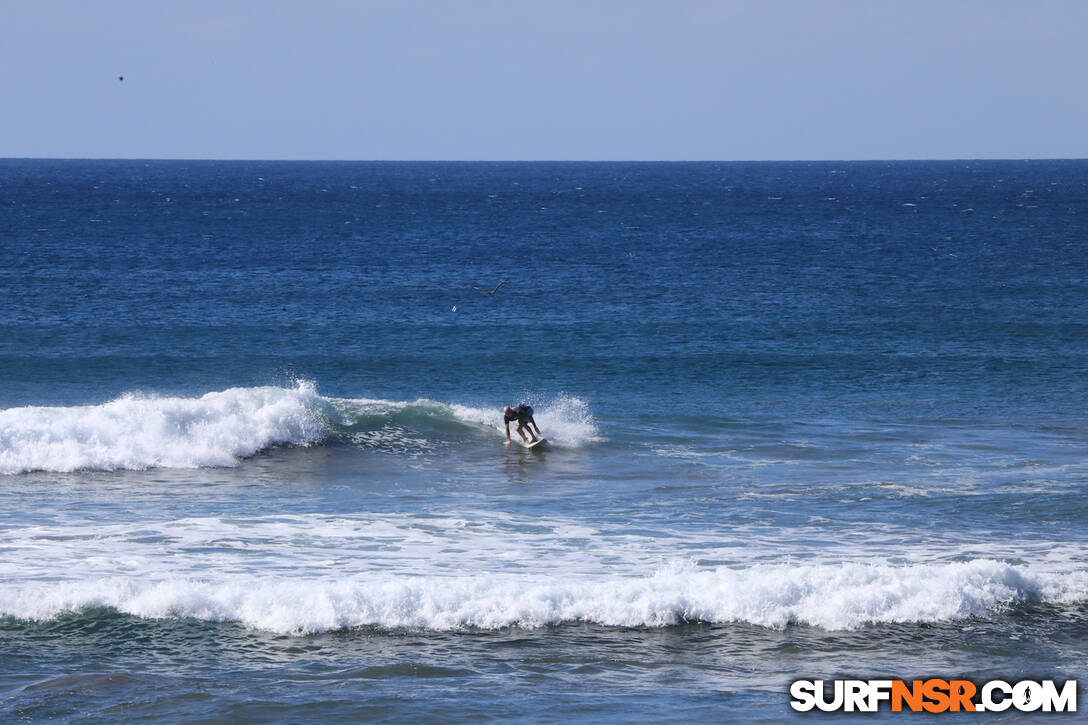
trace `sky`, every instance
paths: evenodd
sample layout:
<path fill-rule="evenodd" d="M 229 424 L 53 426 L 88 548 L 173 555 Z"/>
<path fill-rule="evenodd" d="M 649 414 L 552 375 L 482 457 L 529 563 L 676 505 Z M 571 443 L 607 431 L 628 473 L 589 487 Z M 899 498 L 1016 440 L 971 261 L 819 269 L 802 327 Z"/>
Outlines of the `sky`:
<path fill-rule="evenodd" d="M 296 0 L 94 0 L 0 0 L 0 157 L 414 160 L 727 160 L 1088 158 L 1088 0 L 484 0 Z"/>

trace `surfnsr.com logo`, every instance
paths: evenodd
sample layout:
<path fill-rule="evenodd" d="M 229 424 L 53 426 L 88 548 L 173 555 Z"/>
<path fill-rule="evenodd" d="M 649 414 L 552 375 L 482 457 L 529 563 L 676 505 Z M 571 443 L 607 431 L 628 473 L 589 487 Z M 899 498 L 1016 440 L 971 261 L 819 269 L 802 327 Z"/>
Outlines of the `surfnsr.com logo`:
<path fill-rule="evenodd" d="M 1011 708 L 1023 712 L 1077 712 L 1077 684 L 1075 680 L 1066 681 L 1059 689 L 1053 680 L 1008 682 L 1001 680 L 992 680 L 979 686 L 968 680 L 947 680 L 934 678 L 926 680 L 837 680 L 827 682 L 827 689 L 823 680 L 797 680 L 790 686 L 791 706 L 796 711 L 806 712 L 816 709 L 827 712 L 875 712 L 887 705 L 894 712 L 1001 712 Z"/>

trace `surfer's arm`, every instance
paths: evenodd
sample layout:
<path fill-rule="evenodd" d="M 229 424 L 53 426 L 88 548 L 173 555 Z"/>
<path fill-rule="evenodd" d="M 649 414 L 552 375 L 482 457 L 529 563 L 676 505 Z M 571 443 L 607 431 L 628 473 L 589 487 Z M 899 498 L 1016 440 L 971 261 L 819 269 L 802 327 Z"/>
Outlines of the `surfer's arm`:
<path fill-rule="evenodd" d="M 510 431 L 509 429 L 510 421 L 505 421 L 505 426 L 506 438 L 508 443 L 511 442 Z"/>

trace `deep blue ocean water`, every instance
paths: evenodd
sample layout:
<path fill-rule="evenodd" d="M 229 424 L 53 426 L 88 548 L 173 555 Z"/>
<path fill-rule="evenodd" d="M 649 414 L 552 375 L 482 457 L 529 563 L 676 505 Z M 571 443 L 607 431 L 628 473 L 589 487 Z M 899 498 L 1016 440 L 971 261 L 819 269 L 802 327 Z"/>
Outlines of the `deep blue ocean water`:
<path fill-rule="evenodd" d="M 793 679 L 855 677 L 1088 680 L 1088 161 L 729 163 L 337 163 L 0 160 L 0 720 L 96 722 L 471 722 L 491 718 L 536 722 L 777 721 L 792 717 L 787 687 Z M 501 407 L 527 401 L 550 445 L 537 453 L 503 443 Z"/>

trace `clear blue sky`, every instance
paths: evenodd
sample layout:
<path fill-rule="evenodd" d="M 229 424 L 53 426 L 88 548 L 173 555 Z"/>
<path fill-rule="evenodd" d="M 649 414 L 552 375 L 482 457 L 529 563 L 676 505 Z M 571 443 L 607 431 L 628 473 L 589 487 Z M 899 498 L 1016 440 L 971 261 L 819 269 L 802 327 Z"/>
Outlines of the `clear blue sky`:
<path fill-rule="evenodd" d="M 238 158 L 243 159 L 632 159 L 645 160 L 1035 158 L 1088 158 L 1088 1 L 1082 0 L 597 0 L 333 1 L 217 0 L 0 0 L 0 157 Z"/>

